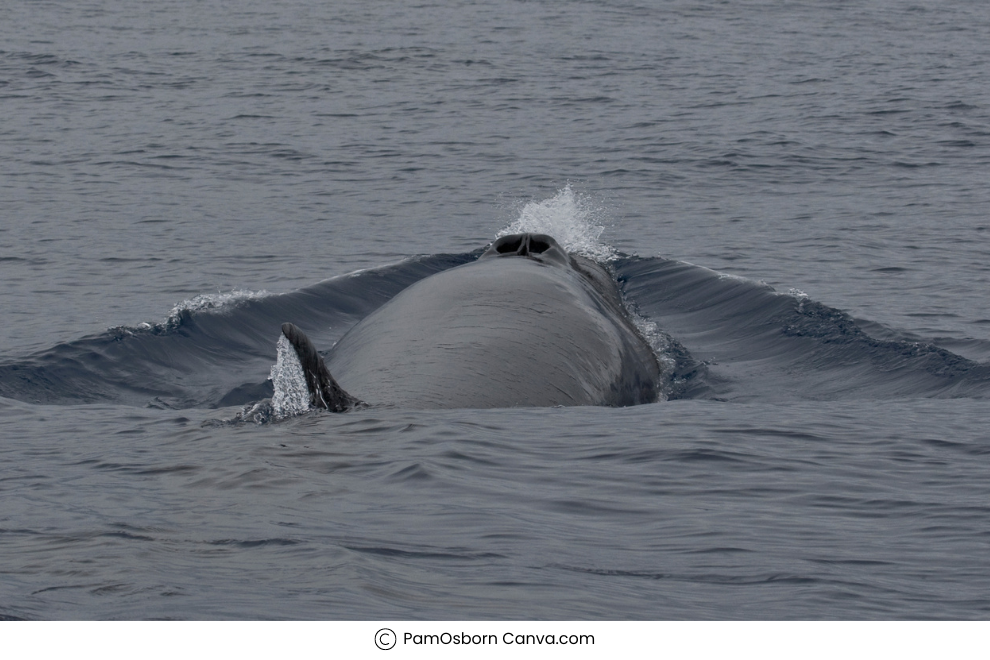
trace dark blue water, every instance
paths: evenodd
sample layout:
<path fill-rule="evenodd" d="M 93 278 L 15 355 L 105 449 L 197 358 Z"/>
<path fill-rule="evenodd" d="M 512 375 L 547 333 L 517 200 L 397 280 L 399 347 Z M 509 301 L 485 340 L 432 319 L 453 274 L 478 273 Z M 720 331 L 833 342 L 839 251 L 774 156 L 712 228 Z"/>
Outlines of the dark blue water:
<path fill-rule="evenodd" d="M 988 311 L 990 116 L 990 9 L 978 2 L 769 4 L 471 2 L 416 6 L 399 3 L 171 3 L 125 7 L 99 1 L 86 4 L 52 2 L 0 7 L 0 274 L 0 618 L 987 618 L 990 613 L 990 317 Z M 420 411 L 373 408 L 340 415 L 314 413 L 267 425 L 227 423 L 243 406 L 266 396 L 281 322 L 299 322 L 322 350 L 410 283 L 473 259 L 498 233 L 511 228 L 548 231 L 570 248 L 605 260 L 665 366 L 663 403 L 627 408 Z"/>

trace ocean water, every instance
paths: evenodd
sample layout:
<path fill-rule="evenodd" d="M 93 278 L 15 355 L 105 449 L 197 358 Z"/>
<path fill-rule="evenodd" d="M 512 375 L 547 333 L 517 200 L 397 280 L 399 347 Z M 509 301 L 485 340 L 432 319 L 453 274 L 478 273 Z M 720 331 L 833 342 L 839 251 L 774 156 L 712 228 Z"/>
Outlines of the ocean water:
<path fill-rule="evenodd" d="M 973 1 L 792 3 L 590 2 L 163 2 L 133 5 L 97 1 L 4 4 L 0 14 L 0 618 L 49 619 L 531 619 L 984 619 L 990 617 L 990 219 L 990 5 Z M 311 412 L 273 423 L 230 422 L 243 407 L 269 396 L 281 322 L 298 323 L 324 352 L 353 325 L 414 281 L 472 260 L 498 235 L 521 230 L 550 232 L 569 249 L 606 262 L 665 369 L 663 402 L 635 407 L 423 411 L 373 407 L 340 415 Z"/>

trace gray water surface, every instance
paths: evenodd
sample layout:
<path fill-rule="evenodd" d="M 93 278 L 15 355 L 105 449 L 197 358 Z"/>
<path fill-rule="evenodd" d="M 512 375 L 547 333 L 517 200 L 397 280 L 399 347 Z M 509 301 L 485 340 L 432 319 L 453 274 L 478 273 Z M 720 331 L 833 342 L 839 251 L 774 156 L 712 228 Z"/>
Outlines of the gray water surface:
<path fill-rule="evenodd" d="M 4 4 L 0 16 L 0 363 L 31 366 L 46 352 L 114 328 L 160 323 L 174 309 L 222 307 L 229 291 L 293 293 L 327 278 L 420 255 L 463 254 L 482 247 L 529 209 L 556 209 L 557 228 L 604 226 L 600 240 L 623 253 L 680 260 L 765 284 L 845 312 L 873 337 L 940 347 L 981 364 L 990 360 L 990 222 L 990 6 L 980 2 L 707 3 L 561 2 L 169 2 L 135 5 L 95 1 Z M 136 404 L 42 405 L 25 397 L 0 398 L 0 617 L 52 619 L 155 618 L 853 618 L 986 618 L 990 607 L 987 398 L 888 398 L 863 388 L 852 401 L 807 386 L 789 402 L 759 394 L 749 401 L 679 400 L 632 408 L 433 412 L 376 409 L 342 416 L 312 415 L 266 426 L 214 424 L 237 409 L 174 408 L 134 389 Z M 575 201 L 571 219 L 546 200 Z M 814 385 L 814 378 L 795 366 L 787 378 Z"/>

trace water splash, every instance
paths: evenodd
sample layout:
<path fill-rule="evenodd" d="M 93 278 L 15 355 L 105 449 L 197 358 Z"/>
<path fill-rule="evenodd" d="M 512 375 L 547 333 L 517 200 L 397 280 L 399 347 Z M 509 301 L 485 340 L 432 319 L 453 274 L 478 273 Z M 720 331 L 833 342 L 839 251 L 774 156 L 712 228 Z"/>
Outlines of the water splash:
<path fill-rule="evenodd" d="M 260 299 L 275 295 L 265 291 L 235 290 L 227 293 L 202 294 L 183 301 L 173 306 L 168 315 L 163 321 L 156 323 L 142 322 L 133 327 L 125 326 L 113 326 L 107 330 L 119 339 L 128 336 L 143 334 L 161 335 L 170 333 L 178 329 L 195 312 L 205 312 L 222 313 L 246 301 Z"/>
<path fill-rule="evenodd" d="M 273 295 L 266 291 L 234 290 L 226 293 L 208 294 L 198 295 L 191 299 L 184 300 L 174 306 L 164 324 L 167 328 L 180 325 L 182 316 L 189 313 L 205 311 L 219 311 L 249 300 L 261 299 Z"/>
<path fill-rule="evenodd" d="M 640 315 L 627 304 L 627 310 L 633 323 L 650 347 L 656 358 L 661 371 L 657 383 L 659 395 L 659 401 L 667 401 L 672 390 L 674 374 L 677 365 L 676 360 L 672 355 L 672 347 L 669 335 L 660 329 L 657 323 Z"/>
<path fill-rule="evenodd" d="M 610 261 L 617 256 L 616 249 L 599 240 L 605 228 L 600 219 L 605 215 L 605 210 L 596 204 L 586 195 L 575 193 L 569 183 L 554 196 L 546 200 L 529 202 L 521 209 L 518 219 L 497 233 L 496 238 L 510 234 L 527 232 L 548 234 L 554 238 L 569 252 L 574 252 L 601 262 Z"/>
<path fill-rule="evenodd" d="M 804 313 L 804 308 L 805 302 L 810 302 L 810 298 L 808 294 L 796 288 L 789 288 L 787 295 L 794 297 L 798 302 L 798 313 Z"/>
<path fill-rule="evenodd" d="M 266 291 L 234 290 L 227 293 L 205 294 L 198 295 L 193 298 L 185 300 L 173 306 L 165 320 L 155 324 L 143 322 L 132 328 L 122 326 L 109 329 L 120 334 L 133 334 L 137 331 L 158 334 L 168 333 L 180 327 L 183 323 L 192 313 L 205 311 L 218 312 L 226 311 L 237 305 L 246 301 L 261 299 L 273 295 Z"/>
<path fill-rule="evenodd" d="M 304 372 L 295 350 L 285 336 L 281 335 L 277 343 L 277 357 L 276 364 L 272 366 L 269 378 L 274 384 L 274 393 L 271 401 L 272 415 L 273 419 L 281 419 L 302 413 L 309 409 L 310 396 L 306 383 Z"/>

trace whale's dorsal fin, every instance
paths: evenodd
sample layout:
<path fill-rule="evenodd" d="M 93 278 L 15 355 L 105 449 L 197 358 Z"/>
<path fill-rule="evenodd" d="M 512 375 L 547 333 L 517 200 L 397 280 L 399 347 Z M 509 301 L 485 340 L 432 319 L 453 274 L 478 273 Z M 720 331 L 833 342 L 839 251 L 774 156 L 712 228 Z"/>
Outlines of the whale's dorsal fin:
<path fill-rule="evenodd" d="M 323 360 L 310 340 L 298 327 L 291 323 L 284 323 L 281 328 L 283 334 L 294 348 L 303 370 L 310 395 L 310 403 L 311 407 L 327 409 L 332 412 L 344 412 L 363 403 L 342 389 L 329 372 Z"/>

